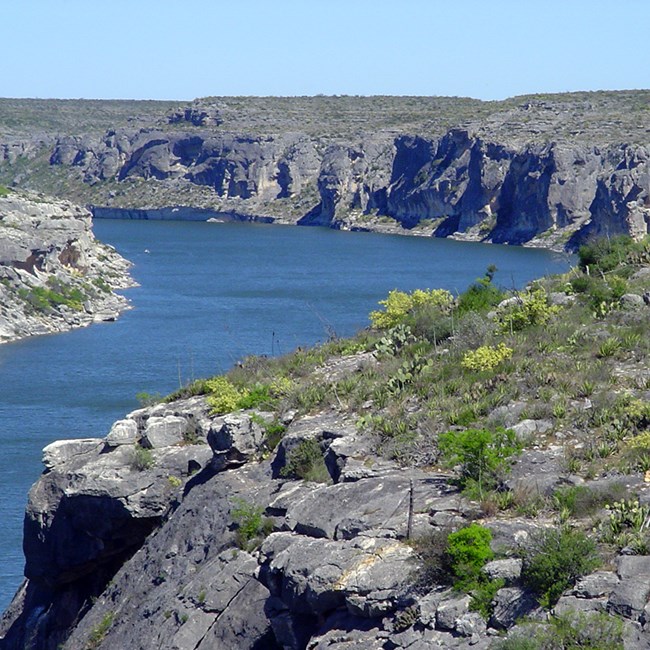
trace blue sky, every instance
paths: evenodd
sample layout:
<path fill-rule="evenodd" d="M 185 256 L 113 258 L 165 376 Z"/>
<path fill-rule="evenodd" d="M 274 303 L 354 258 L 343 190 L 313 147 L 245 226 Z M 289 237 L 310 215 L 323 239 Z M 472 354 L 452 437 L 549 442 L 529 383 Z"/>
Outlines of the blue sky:
<path fill-rule="evenodd" d="M 2 13 L 3 64 L 0 76 L 0 97 L 184 99 L 210 95 L 306 95 L 325 94 L 454 95 L 493 100 L 526 93 L 608 89 L 650 88 L 650 48 L 647 43 L 650 15 L 650 0 L 543 0 L 326 0 L 186 0 L 6 0 Z"/>

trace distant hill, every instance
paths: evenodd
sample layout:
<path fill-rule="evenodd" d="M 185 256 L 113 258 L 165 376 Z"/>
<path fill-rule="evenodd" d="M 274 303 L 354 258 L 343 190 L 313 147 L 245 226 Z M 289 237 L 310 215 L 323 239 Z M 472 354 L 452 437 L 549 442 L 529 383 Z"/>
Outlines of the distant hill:
<path fill-rule="evenodd" d="M 202 208 L 246 218 L 267 217 L 286 223 L 325 225 L 338 228 L 384 230 L 571 249 L 594 233 L 629 233 L 637 236 L 648 232 L 650 201 L 648 154 L 650 147 L 650 90 L 521 96 L 497 102 L 441 97 L 209 97 L 190 102 L 0 99 L 0 183 L 37 190 L 96 206 L 151 210 L 177 206 Z"/>

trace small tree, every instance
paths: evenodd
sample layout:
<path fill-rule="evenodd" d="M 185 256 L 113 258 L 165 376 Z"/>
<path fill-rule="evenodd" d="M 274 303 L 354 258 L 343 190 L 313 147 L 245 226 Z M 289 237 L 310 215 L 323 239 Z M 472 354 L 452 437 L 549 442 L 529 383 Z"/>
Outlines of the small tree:
<path fill-rule="evenodd" d="M 555 604 L 563 592 L 573 584 L 577 579 L 593 570 L 599 563 L 595 543 L 580 531 L 565 527 L 544 530 L 532 538 L 530 545 L 524 554 L 522 577 L 525 583 L 536 593 L 540 604 L 544 607 L 550 608 Z"/>
<path fill-rule="evenodd" d="M 455 577 L 455 583 L 458 588 L 466 590 L 473 588 L 480 579 L 482 566 L 493 558 L 494 554 L 490 547 L 492 537 L 489 529 L 477 524 L 472 524 L 448 535 L 447 552 L 449 559 L 449 565 Z"/>
<path fill-rule="evenodd" d="M 444 464 L 450 467 L 460 466 L 459 483 L 463 489 L 471 493 L 476 492 L 478 497 L 482 498 L 485 490 L 494 489 L 504 475 L 509 469 L 509 461 L 513 455 L 519 452 L 521 448 L 513 431 L 498 428 L 494 431 L 482 429 L 469 429 L 462 431 L 451 431 L 439 436 L 439 447 Z"/>

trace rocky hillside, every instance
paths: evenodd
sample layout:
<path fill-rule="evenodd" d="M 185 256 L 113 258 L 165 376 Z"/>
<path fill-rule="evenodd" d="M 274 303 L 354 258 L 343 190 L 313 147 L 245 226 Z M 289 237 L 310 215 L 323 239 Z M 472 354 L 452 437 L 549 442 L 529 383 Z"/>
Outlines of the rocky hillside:
<path fill-rule="evenodd" d="M 132 286 L 128 274 L 129 263 L 118 255 L 115 250 L 94 240 L 91 228 L 91 216 L 88 211 L 65 201 L 58 201 L 38 195 L 0 188 L 0 343 L 28 336 L 64 331 L 99 321 L 114 320 L 119 313 L 127 307 L 126 299 L 112 291 Z"/>
<path fill-rule="evenodd" d="M 0 182 L 39 189 L 111 210 L 97 212 L 104 216 L 121 216 L 115 209 L 139 209 L 138 217 L 156 218 L 160 208 L 194 207 L 246 219 L 264 218 L 289 223 L 324 225 L 339 228 L 368 229 L 572 249 L 594 234 L 647 234 L 650 221 L 650 91 L 630 91 L 520 97 L 497 103 L 458 98 L 383 97 L 205 98 L 183 106 L 160 102 L 51 102 L 24 100 L 0 100 Z"/>
<path fill-rule="evenodd" d="M 44 451 L 45 472 L 30 492 L 25 521 L 26 580 L 0 624 L 2 649 L 168 648 L 182 650 L 212 648 L 318 650 L 425 648 L 649 648 L 648 605 L 650 594 L 650 390 L 648 320 L 650 313 L 650 244 L 615 238 L 581 249 L 580 267 L 561 277 L 547 278 L 512 296 L 497 288 L 494 267 L 457 299 L 444 291 L 392 292 L 371 318 L 373 328 L 354 337 L 276 359 L 248 358 L 225 376 L 197 381 L 163 401 L 128 414 L 103 437 L 52 443 Z"/>

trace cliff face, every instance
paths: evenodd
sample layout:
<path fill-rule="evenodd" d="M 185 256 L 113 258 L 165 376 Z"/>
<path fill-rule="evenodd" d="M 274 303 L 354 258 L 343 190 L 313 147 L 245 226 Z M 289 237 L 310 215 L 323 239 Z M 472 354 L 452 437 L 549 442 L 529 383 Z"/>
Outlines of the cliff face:
<path fill-rule="evenodd" d="M 59 108 L 63 116 L 55 120 L 40 103 L 6 107 L 0 99 L 0 182 L 47 191 L 104 208 L 131 209 L 199 208 L 249 218 L 269 217 L 285 223 L 315 224 L 341 228 L 374 229 L 392 227 L 395 231 L 571 249 L 592 234 L 630 233 L 637 236 L 648 232 L 650 203 L 646 90 L 615 93 L 590 93 L 534 98 L 520 98 L 490 103 L 454 98 L 209 98 L 170 110 L 168 105 L 80 103 L 74 120 L 67 104 Z M 14 125 L 31 116 L 49 128 L 36 136 L 15 129 L 3 135 L 2 109 Z M 113 110 L 112 127 L 105 128 Z"/>
<path fill-rule="evenodd" d="M 129 264 L 110 247 L 97 242 L 92 235 L 90 212 L 67 202 L 50 200 L 34 195 L 11 192 L 0 198 L 0 343 L 27 336 L 67 330 L 103 320 L 112 320 L 127 306 L 126 299 L 115 294 L 112 290 L 131 286 L 127 271 Z"/>
<path fill-rule="evenodd" d="M 350 228 L 369 228 L 381 216 L 392 218 L 407 231 L 423 223 L 436 236 L 452 236 L 492 242 L 562 247 L 575 245 L 592 234 L 647 234 L 650 223 L 650 168 L 646 146 L 617 146 L 603 150 L 564 143 L 515 147 L 496 141 L 487 141 L 469 131 L 456 129 L 435 140 L 416 136 L 368 136 L 353 145 L 322 144 L 302 134 L 261 137 L 154 132 L 141 132 L 130 135 L 113 133 L 97 142 L 66 138 L 56 142 L 50 160 L 51 166 L 78 167 L 86 184 L 111 180 L 115 188 L 125 187 L 122 202 L 141 192 L 141 201 L 155 205 L 187 197 L 182 204 L 194 202 L 193 187 L 205 192 L 197 204 L 217 210 L 247 215 L 270 215 L 283 222 Z M 117 191 L 105 204 L 119 204 Z"/>

